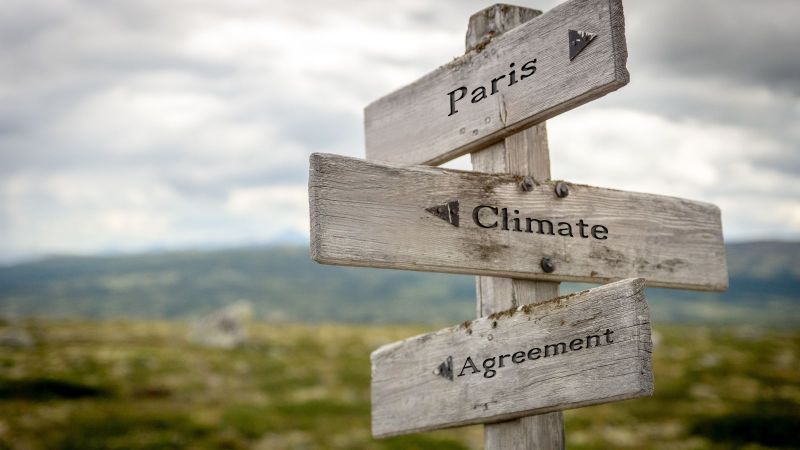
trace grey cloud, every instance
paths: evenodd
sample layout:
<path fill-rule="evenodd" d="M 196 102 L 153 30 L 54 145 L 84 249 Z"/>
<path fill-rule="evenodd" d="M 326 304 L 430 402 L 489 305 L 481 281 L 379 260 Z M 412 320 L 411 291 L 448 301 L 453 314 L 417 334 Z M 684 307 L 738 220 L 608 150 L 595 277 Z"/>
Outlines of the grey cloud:
<path fill-rule="evenodd" d="M 210 78 L 220 80 L 235 74 L 237 68 L 229 63 L 215 62 L 203 58 L 191 57 L 163 49 L 145 48 L 139 48 L 130 51 L 122 57 L 110 54 L 110 52 L 80 56 L 79 60 L 86 71 L 93 71 L 98 77 L 103 76 L 109 77 L 116 75 L 130 76 L 140 72 L 164 71 L 183 72 L 197 78 Z"/>
<path fill-rule="evenodd" d="M 783 91 L 795 96 L 800 95 L 800 60 L 797 56 L 798 29 L 797 18 L 800 14 L 800 4 L 795 0 L 773 0 L 754 3 L 741 0 L 723 1 L 701 0 L 682 0 L 666 2 L 633 2 L 626 5 L 626 12 L 636 16 L 628 22 L 629 47 L 635 59 L 640 59 L 653 71 L 652 76 L 657 77 L 666 74 L 736 80 L 744 84 L 755 84 L 770 89 Z"/>
<path fill-rule="evenodd" d="M 774 172 L 796 177 L 800 174 L 800 149 L 796 147 L 787 147 L 785 151 L 778 155 L 754 155 L 752 161 L 754 166 L 763 168 Z M 792 194 L 797 198 L 800 198 L 800 191 Z M 787 191 L 778 191 L 775 195 L 779 195 Z"/>
<path fill-rule="evenodd" d="M 489 4 L 476 1 L 414 1 L 390 4 L 361 0 L 295 0 L 291 2 L 224 2 L 205 0 L 188 3 L 147 0 L 132 2 L 95 0 L 57 3 L 32 0 L 12 0 L 0 18 L 3 63 L 0 67 L 0 178 L 31 174 L 43 180 L 58 176 L 80 178 L 85 174 L 109 174 L 129 184 L 158 185 L 175 195 L 175 204 L 154 206 L 154 214 L 166 214 L 180 236 L 164 236 L 174 240 L 206 234 L 259 236 L 264 230 L 258 216 L 233 217 L 221 212 L 227 197 L 234 189 L 282 185 L 304 188 L 307 175 L 307 154 L 315 150 L 363 156 L 363 106 L 399 86 L 388 86 L 402 77 L 425 74 L 460 53 L 469 16 Z M 615 108 L 647 112 L 676 122 L 691 121 L 735 127 L 770 142 L 770 151 L 753 151 L 741 163 L 755 171 L 791 179 L 800 173 L 798 88 L 800 68 L 795 47 L 800 38 L 792 23 L 799 13 L 797 2 L 775 1 L 756 5 L 721 1 L 652 2 L 625 0 L 632 84 L 584 108 Z M 353 65 L 301 72 L 280 60 L 285 42 L 263 42 L 248 54 L 189 51 L 182 45 L 190 35 L 229 19 L 241 21 L 274 19 L 301 32 L 345 21 L 364 24 L 364 30 L 378 29 L 419 36 L 417 53 L 371 47 L 347 49 Z M 179 93 L 200 95 L 219 106 L 215 114 L 182 132 L 154 135 L 133 152 L 121 146 L 137 133 L 158 133 L 132 123 L 117 135 L 65 133 L 63 124 L 84 120 L 76 111 L 89 100 L 123 87 L 132 97 Z M 41 220 L 79 217 L 96 212 L 59 205 L 45 192 L 35 191 L 23 198 Z M 707 192 L 715 198 L 768 196 L 791 201 L 795 186 L 768 194 L 746 183 L 722 183 Z M 0 251 L 13 245 L 14 237 L 25 235 L 25 224 L 15 226 L 8 215 L 0 221 Z M 424 38 L 433 32 L 453 37 L 452 47 L 432 49 Z M 594 143 L 601 149 L 626 145 L 613 133 L 599 135 Z M 224 140 L 239 128 L 255 136 L 231 149 Z M 295 76 L 312 82 L 316 98 L 296 91 Z M 734 96 L 735 91 L 765 89 L 769 97 Z M 126 106 L 111 102 L 101 105 L 110 117 Z M 319 56 L 314 42 L 299 50 L 311 58 Z M 550 0 L 527 5 L 546 10 L 559 2 Z M 87 129 L 104 127 L 102 112 Z M 720 170 L 726 178 L 737 175 L 732 166 Z M 109 187 L 108 204 L 113 206 L 115 193 Z M 742 218 L 738 229 L 750 227 Z"/>
<path fill-rule="evenodd" d="M 251 124 L 266 123 L 281 118 L 274 125 L 280 138 L 288 142 L 300 143 L 311 151 L 323 151 L 327 149 L 363 146 L 362 142 L 353 131 L 362 126 L 362 117 L 349 111 L 333 111 L 303 103 L 294 103 L 289 100 L 277 101 L 263 97 L 256 97 L 255 101 L 248 101 L 249 106 L 241 108 L 229 119 L 238 123 Z M 319 102 L 324 103 L 325 98 L 321 98 Z"/>
<path fill-rule="evenodd" d="M 279 185 L 293 185 L 304 184 L 307 178 L 307 168 L 299 166 L 291 166 L 287 167 L 272 167 L 244 168 L 235 175 L 220 176 L 213 180 L 197 180 L 178 173 L 165 174 L 158 178 L 180 195 L 190 199 L 201 198 L 222 201 L 233 189 L 274 186 Z"/>
<path fill-rule="evenodd" d="M 791 96 L 768 93 L 765 97 L 754 93 L 755 98 L 736 98 L 737 93 L 747 89 L 758 89 L 757 86 L 712 83 L 706 80 L 679 79 L 679 75 L 659 77 L 653 77 L 638 70 L 637 66 L 632 64 L 629 68 L 631 72 L 631 84 L 595 103 L 600 106 L 630 108 L 669 118 L 673 120 L 693 120 L 727 125 L 755 130 L 767 137 L 778 138 L 788 144 L 797 145 L 797 129 L 800 125 L 800 112 L 797 108 L 798 100 Z M 703 92 L 702 97 L 696 92 Z"/>
<path fill-rule="evenodd" d="M 65 15 L 63 10 L 54 5 L 48 5 L 43 2 L 20 0 L 14 0 L 5 4 L 3 13 L 0 17 L 0 38 L 4 44 L 0 52 L 4 53 L 29 43 L 64 20 Z"/>

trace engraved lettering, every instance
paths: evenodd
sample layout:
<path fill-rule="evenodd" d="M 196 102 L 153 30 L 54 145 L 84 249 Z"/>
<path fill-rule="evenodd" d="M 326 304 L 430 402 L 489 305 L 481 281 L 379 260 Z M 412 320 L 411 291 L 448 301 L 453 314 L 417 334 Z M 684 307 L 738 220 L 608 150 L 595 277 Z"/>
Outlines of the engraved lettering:
<path fill-rule="evenodd" d="M 608 228 L 602 225 L 594 225 L 591 229 L 592 235 L 595 239 L 602 240 L 607 239 Z"/>
<path fill-rule="evenodd" d="M 496 374 L 496 370 L 493 370 L 493 369 L 495 365 L 495 359 L 493 356 L 492 358 L 488 358 L 483 361 L 482 367 L 483 367 L 485 371 L 483 376 L 486 378 L 492 378 Z"/>
<path fill-rule="evenodd" d="M 528 218 L 526 220 L 526 232 L 532 233 L 532 223 L 536 222 L 538 226 L 537 234 L 545 234 L 544 229 L 544 225 L 546 224 L 548 228 L 547 234 L 554 235 L 553 228 L 553 223 L 548 220 Z"/>
<path fill-rule="evenodd" d="M 467 88 L 462 86 L 448 93 L 450 104 L 450 113 L 447 115 L 450 116 L 458 112 L 456 108 L 456 102 L 460 100 L 465 96 L 467 92 Z M 456 92 L 460 94 L 457 99 L 455 97 Z"/>
<path fill-rule="evenodd" d="M 555 236 L 557 231 L 557 236 L 568 237 L 576 237 L 573 226 L 581 238 L 593 238 L 599 240 L 605 240 L 609 238 L 609 228 L 603 225 L 592 225 L 583 218 L 574 223 L 560 221 L 555 224 L 549 219 L 530 217 L 524 217 L 519 209 L 513 209 L 506 207 L 498 207 L 486 205 L 479 205 L 472 210 L 473 221 L 479 228 L 499 228 L 504 231 L 519 232 Z M 494 215 L 494 220 L 490 223 L 485 213 L 481 221 L 481 212 L 485 209 L 491 211 Z"/>
<path fill-rule="evenodd" d="M 481 86 L 478 87 L 471 92 L 472 96 L 471 103 L 476 103 L 486 98 L 487 96 L 485 87 Z"/>
<path fill-rule="evenodd" d="M 567 351 L 565 343 L 561 342 L 556 344 L 548 344 L 544 346 L 544 356 L 546 357 L 550 356 L 549 351 L 551 348 L 553 351 L 553 356 L 559 355 L 559 349 L 561 353 L 566 353 Z"/>
<path fill-rule="evenodd" d="M 534 59 L 527 62 L 521 67 L 522 76 L 521 74 L 520 81 L 533 75 L 536 71 L 536 67 L 535 65 L 538 60 Z"/>
<path fill-rule="evenodd" d="M 584 223 L 583 219 L 580 219 L 577 224 L 580 228 L 580 236 L 583 238 L 587 238 L 590 236 L 589 235 L 585 233 L 585 230 L 588 225 Z"/>
<path fill-rule="evenodd" d="M 469 367 L 473 370 L 472 373 L 479 373 L 480 371 L 475 365 L 471 357 L 467 357 L 463 367 L 458 376 L 460 377 L 464 375 L 464 370 L 465 370 Z"/>
<path fill-rule="evenodd" d="M 504 358 L 511 358 L 511 355 L 509 354 L 504 354 L 506 355 L 501 355 L 499 358 L 499 366 L 500 368 L 504 367 Z"/>
<path fill-rule="evenodd" d="M 574 237 L 572 230 L 572 228 L 570 224 L 565 222 L 560 222 L 558 223 L 559 227 L 559 235 L 564 236 Z"/>
<path fill-rule="evenodd" d="M 480 102 L 489 96 L 500 92 L 502 85 L 500 81 L 508 77 L 508 83 L 506 87 L 511 87 L 523 80 L 532 76 L 536 71 L 536 64 L 537 60 L 535 58 L 524 63 L 520 69 L 520 76 L 517 77 L 516 63 L 513 62 L 508 65 L 510 70 L 507 74 L 500 74 L 488 81 L 488 89 L 485 82 L 481 82 L 478 87 L 461 86 L 447 93 L 449 101 L 449 117 L 459 112 L 456 106 L 457 102 L 465 98 L 468 92 L 471 96 L 470 102 L 474 104 Z"/>
<path fill-rule="evenodd" d="M 614 344 L 611 336 L 615 331 L 608 329 L 600 335 L 588 335 L 556 343 L 547 343 L 542 346 L 530 348 L 527 352 L 522 350 L 513 352 L 505 353 L 483 359 L 481 363 L 484 378 L 493 378 L 499 370 L 515 365 L 537 360 L 543 357 L 552 358 L 571 352 L 582 351 L 596 347 Z M 458 377 L 482 372 L 480 368 L 474 362 L 472 357 L 468 356 L 465 361 Z M 600 336 L 605 336 L 604 344 Z"/>
<path fill-rule="evenodd" d="M 497 82 L 503 78 L 505 78 L 505 75 L 500 75 L 500 76 L 493 79 L 492 78 L 491 85 L 491 95 L 493 95 L 498 92 L 497 86 Z"/>
<path fill-rule="evenodd" d="M 609 329 L 608 328 L 604 334 L 606 337 L 606 342 L 610 344 L 611 343 L 613 343 L 613 340 L 610 339 L 610 334 L 613 334 L 613 331 Z"/>
<path fill-rule="evenodd" d="M 509 87 L 516 83 L 517 82 L 516 77 L 516 71 L 512 69 L 509 73 Z M 513 69 L 515 67 L 515 63 L 511 63 L 509 67 Z"/>
<path fill-rule="evenodd" d="M 498 213 L 498 208 L 484 205 L 476 207 L 473 211 L 472 217 L 475 224 L 482 228 L 495 228 L 498 224 L 496 220 L 490 225 L 486 225 L 481 222 L 479 214 L 481 209 L 488 209 L 493 212 L 496 216 Z"/>

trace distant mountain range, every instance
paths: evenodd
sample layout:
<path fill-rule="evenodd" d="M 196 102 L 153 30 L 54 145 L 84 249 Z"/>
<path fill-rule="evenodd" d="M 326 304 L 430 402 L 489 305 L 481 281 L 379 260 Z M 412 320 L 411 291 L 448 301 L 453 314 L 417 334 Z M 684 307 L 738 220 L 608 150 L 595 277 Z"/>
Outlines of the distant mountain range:
<path fill-rule="evenodd" d="M 198 316 L 237 301 L 251 302 L 256 317 L 269 320 L 315 322 L 422 323 L 456 323 L 473 317 L 475 309 L 474 277 L 469 276 L 326 266 L 311 262 L 306 246 L 285 246 L 240 249 L 154 253 L 130 256 L 82 257 L 57 257 L 0 268 L 0 315 L 7 317 L 31 316 L 108 318 L 115 317 L 189 318 Z M 800 327 L 800 242 L 753 242 L 727 245 L 731 289 L 726 293 L 714 294 L 650 288 L 648 296 L 655 321 L 721 324 L 730 323 L 785 327 Z M 564 283 L 561 292 L 570 292 L 589 286 Z"/>

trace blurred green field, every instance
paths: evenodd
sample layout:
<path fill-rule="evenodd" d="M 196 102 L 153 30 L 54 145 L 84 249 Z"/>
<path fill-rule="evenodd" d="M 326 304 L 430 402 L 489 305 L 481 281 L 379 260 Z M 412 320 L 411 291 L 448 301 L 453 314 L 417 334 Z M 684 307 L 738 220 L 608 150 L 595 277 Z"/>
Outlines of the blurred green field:
<path fill-rule="evenodd" d="M 187 341 L 189 327 L 182 322 L 126 321 L 36 321 L 22 324 L 38 342 L 31 348 L 0 348 L 0 449 L 157 449 L 186 448 L 209 449 L 481 449 L 483 432 L 479 426 L 377 441 L 369 437 L 369 354 L 376 346 L 426 331 L 431 327 L 389 326 L 252 324 L 250 343 L 233 351 L 203 348 Z M 656 393 L 654 397 L 568 411 L 566 429 L 569 449 L 657 449 L 800 448 L 800 332 L 738 327 L 656 326 L 655 333 L 654 365 Z"/>

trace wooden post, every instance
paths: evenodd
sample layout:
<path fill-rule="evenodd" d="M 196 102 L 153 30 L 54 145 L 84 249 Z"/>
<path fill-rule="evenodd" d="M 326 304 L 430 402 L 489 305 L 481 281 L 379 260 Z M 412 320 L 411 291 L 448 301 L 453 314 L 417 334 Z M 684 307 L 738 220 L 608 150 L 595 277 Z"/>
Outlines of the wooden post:
<path fill-rule="evenodd" d="M 503 141 L 481 151 L 471 154 L 473 169 L 485 172 L 497 172 L 531 176 L 536 181 L 550 180 L 550 165 L 545 122 L 510 136 Z M 545 450 L 565 448 L 563 412 L 554 412 L 500 423 L 484 425 L 485 450 L 516 449 L 540 449 Z M 478 318 L 519 305 L 543 302 L 559 295 L 559 283 L 530 281 L 495 277 L 476 277 Z M 496 36 L 540 15 L 541 11 L 511 5 L 497 4 L 471 15 L 466 36 L 466 52 Z"/>

